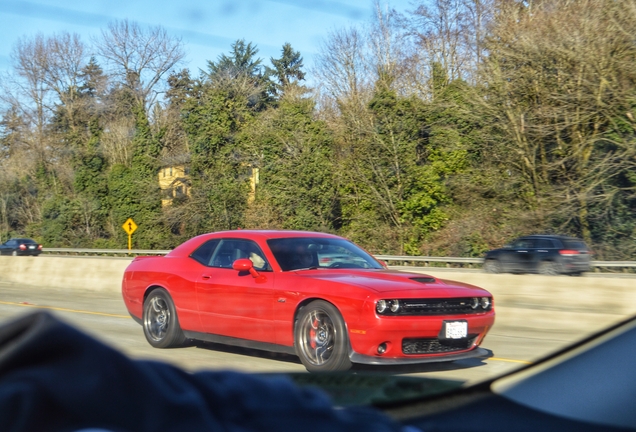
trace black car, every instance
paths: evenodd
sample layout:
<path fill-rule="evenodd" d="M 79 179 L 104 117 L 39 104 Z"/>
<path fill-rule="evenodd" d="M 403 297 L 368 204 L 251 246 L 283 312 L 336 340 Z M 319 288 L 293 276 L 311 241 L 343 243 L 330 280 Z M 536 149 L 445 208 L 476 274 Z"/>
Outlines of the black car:
<path fill-rule="evenodd" d="M 590 270 L 590 258 L 591 254 L 589 249 L 583 240 L 571 237 L 556 235 L 532 235 L 519 238 L 502 248 L 493 250 L 487 252 L 484 261 L 484 270 L 489 273 L 536 273 L 549 275 L 564 274 L 578 275 Z"/>
<path fill-rule="evenodd" d="M 0 245 L 0 255 L 11 255 L 15 256 L 22 255 L 29 255 L 36 256 L 40 254 L 42 250 L 42 245 L 36 242 L 35 240 L 27 238 L 13 238 Z"/>

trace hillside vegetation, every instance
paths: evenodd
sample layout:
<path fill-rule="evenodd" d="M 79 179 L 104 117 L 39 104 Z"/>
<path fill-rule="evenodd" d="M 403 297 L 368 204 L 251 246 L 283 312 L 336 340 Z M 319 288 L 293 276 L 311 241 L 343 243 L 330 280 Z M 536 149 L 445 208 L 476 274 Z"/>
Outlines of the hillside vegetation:
<path fill-rule="evenodd" d="M 113 22 L 90 44 L 71 34 L 42 35 L 17 41 L 13 49 L 13 70 L 0 80 L 0 238 L 28 235 L 51 247 L 127 247 L 127 235 L 120 226 L 131 216 L 139 227 L 133 236 L 134 248 L 171 248 L 188 238 L 205 232 L 241 228 L 273 228 L 327 231 L 346 236 L 373 252 L 418 255 L 478 256 L 520 234 L 557 233 L 583 237 L 593 248 L 596 259 L 635 259 L 636 247 L 636 3 L 632 0 L 433 0 L 400 14 L 378 3 L 376 15 L 365 27 L 334 30 L 322 45 L 311 70 L 290 43 L 282 47 L 279 58 L 261 59 L 256 41 L 236 40 L 224 55 L 209 61 L 206 71 L 183 70 L 184 45 L 161 28 L 143 28 L 131 21 Z M 182 181 L 188 190 L 163 207 L 158 175 L 165 167 L 185 167 L 187 174 Z"/>

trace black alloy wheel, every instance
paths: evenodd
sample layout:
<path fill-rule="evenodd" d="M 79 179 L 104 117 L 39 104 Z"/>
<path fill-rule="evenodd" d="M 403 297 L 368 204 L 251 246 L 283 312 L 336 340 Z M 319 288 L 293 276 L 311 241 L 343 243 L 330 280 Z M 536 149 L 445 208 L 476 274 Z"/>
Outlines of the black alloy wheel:
<path fill-rule="evenodd" d="M 351 368 L 351 363 L 349 357 L 349 343 L 345 324 L 338 310 L 330 303 L 320 300 L 315 300 L 301 310 L 295 328 L 295 342 L 297 354 L 303 364 L 309 372 L 328 372 L 345 371 Z"/>
<path fill-rule="evenodd" d="M 150 293 L 144 302 L 143 315 L 143 328 L 145 337 L 152 346 L 158 348 L 170 348 L 183 346 L 186 340 L 186 338 L 181 329 L 173 302 L 169 294 L 163 288 L 157 288 Z"/>

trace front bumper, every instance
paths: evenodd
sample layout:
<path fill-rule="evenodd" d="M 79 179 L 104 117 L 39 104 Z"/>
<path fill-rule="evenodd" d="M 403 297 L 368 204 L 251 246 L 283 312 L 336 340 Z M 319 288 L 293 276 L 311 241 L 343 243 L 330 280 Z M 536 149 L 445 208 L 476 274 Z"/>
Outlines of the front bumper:
<path fill-rule="evenodd" d="M 352 363 L 371 365 L 404 365 L 428 363 L 441 362 L 447 362 L 467 359 L 470 358 L 488 358 L 493 356 L 493 352 L 489 350 L 480 347 L 476 347 L 471 350 L 466 352 L 447 354 L 443 356 L 429 357 L 413 356 L 397 358 L 389 358 L 378 356 L 368 356 L 359 354 L 354 352 L 350 352 L 349 357 Z"/>
<path fill-rule="evenodd" d="M 495 317 L 494 310 L 485 313 L 475 314 L 424 316 L 392 317 L 379 317 L 362 329 L 352 326 L 348 327 L 349 338 L 351 350 L 350 357 L 352 362 L 368 364 L 410 364 L 432 362 L 449 361 L 485 355 L 478 347 L 494 323 Z M 442 348 L 437 342 L 447 346 L 439 338 L 444 321 L 461 321 L 467 321 L 467 333 L 466 344 L 449 349 L 415 352 L 411 351 L 411 342 L 420 340 Z M 378 348 L 382 344 L 384 351 L 381 355 Z"/>

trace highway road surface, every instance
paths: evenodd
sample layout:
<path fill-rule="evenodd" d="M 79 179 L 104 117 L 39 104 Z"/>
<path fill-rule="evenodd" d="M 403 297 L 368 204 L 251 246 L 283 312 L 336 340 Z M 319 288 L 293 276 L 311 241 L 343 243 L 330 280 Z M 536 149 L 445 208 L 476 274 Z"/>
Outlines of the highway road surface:
<path fill-rule="evenodd" d="M 538 289 L 528 282 L 532 276 L 509 276 L 505 277 L 521 279 L 501 279 L 499 285 L 506 287 L 516 285 L 515 296 L 503 288 L 494 289 L 487 286 L 495 295 L 497 322 L 481 346 L 493 352 L 493 357 L 484 360 L 472 359 L 462 361 L 403 367 L 355 367 L 354 371 L 408 374 L 457 380 L 473 383 L 492 378 L 530 363 L 554 351 L 564 347 L 608 325 L 621 320 L 636 312 L 636 306 L 620 309 L 611 302 L 604 304 L 597 299 L 584 300 L 588 297 L 584 290 L 571 292 L 572 298 L 579 297 L 579 301 L 550 301 L 550 293 L 559 292 L 560 283 L 572 283 L 567 277 L 553 277 L 544 288 L 546 279 L 540 279 L 543 289 Z M 219 370 L 228 369 L 249 372 L 306 372 L 295 356 L 209 344 L 202 344 L 185 348 L 164 350 L 152 348 L 145 340 L 141 326 L 128 316 L 119 292 L 112 291 L 95 291 L 18 285 L 0 281 L 0 325 L 10 319 L 39 310 L 45 310 L 134 359 L 150 359 L 170 363 L 189 371 L 208 369 Z M 627 283 L 636 286 L 636 278 Z M 467 279 L 476 277 L 467 273 Z M 443 273 L 440 277 L 452 278 Z"/>

